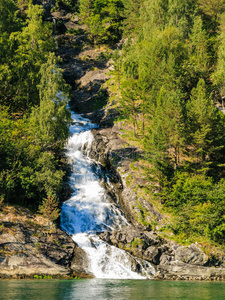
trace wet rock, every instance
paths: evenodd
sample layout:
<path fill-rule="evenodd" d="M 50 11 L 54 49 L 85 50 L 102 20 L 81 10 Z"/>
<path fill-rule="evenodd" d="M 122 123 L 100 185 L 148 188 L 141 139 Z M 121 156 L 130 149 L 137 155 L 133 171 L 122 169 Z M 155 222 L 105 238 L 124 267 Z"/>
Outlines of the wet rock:
<path fill-rule="evenodd" d="M 102 240 L 107 242 L 108 243 L 112 242 L 111 241 L 110 239 L 111 235 L 111 232 L 106 231 L 102 233 L 101 232 L 99 236 Z"/>
<path fill-rule="evenodd" d="M 225 268 L 213 268 L 182 263 L 179 263 L 175 262 L 168 265 L 161 265 L 161 264 L 157 266 L 157 278 L 162 279 L 171 280 L 217 280 L 217 277 L 220 281 L 225 279 Z"/>
<path fill-rule="evenodd" d="M 99 234 L 99 237 L 106 242 L 110 244 L 123 249 L 129 252 L 133 255 L 142 259 L 146 260 L 155 264 L 159 263 L 158 261 L 162 251 L 159 246 L 162 241 L 158 239 L 156 239 L 154 235 L 147 232 L 143 232 L 132 226 L 129 226 L 120 231 L 103 232 Z"/>
<path fill-rule="evenodd" d="M 83 250 L 77 246 L 75 246 L 73 259 L 72 260 L 70 266 L 73 276 L 77 275 L 81 277 L 92 276 L 92 275 L 89 270 L 88 272 L 89 264 L 89 263 L 87 255 L 84 250 Z"/>
<path fill-rule="evenodd" d="M 117 240 L 122 243 L 126 243 L 127 242 L 126 238 L 126 234 L 125 234 L 121 232 L 120 231 L 117 235 Z"/>

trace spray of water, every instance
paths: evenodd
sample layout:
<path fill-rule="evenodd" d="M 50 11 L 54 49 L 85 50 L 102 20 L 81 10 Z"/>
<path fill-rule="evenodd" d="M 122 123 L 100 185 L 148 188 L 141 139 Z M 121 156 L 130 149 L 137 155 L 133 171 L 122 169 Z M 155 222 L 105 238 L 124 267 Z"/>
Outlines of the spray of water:
<path fill-rule="evenodd" d="M 135 279 L 151 278 L 155 272 L 153 267 L 148 262 L 144 265 L 135 259 L 129 254 L 122 250 L 108 244 L 99 239 L 96 233 L 111 230 L 119 230 L 124 226 L 128 226 L 126 219 L 121 213 L 118 207 L 114 204 L 100 184 L 100 180 L 94 169 L 96 162 L 89 158 L 90 147 L 93 141 L 93 136 L 90 130 L 97 126 L 79 115 L 73 114 L 73 123 L 70 129 L 71 135 L 66 149 L 67 155 L 72 163 L 72 173 L 70 179 L 70 184 L 74 191 L 70 199 L 63 203 L 61 217 L 61 228 L 71 235 L 74 241 L 87 253 L 89 260 L 89 270 L 96 278 L 112 278 Z M 84 155 L 84 148 L 86 154 Z"/>

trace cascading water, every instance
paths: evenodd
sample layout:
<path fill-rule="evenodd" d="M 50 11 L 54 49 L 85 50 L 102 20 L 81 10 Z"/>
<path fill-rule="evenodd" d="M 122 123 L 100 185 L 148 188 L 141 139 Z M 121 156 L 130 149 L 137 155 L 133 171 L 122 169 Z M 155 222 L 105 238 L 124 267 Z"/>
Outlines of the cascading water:
<path fill-rule="evenodd" d="M 99 239 L 96 233 L 111 230 L 116 230 L 128 225 L 127 221 L 100 184 L 100 180 L 97 174 L 94 170 L 96 166 L 96 162 L 89 158 L 88 154 L 93 138 L 91 130 L 97 126 L 81 116 L 76 114 L 72 114 L 73 123 L 70 128 L 71 134 L 67 147 L 67 155 L 73 166 L 72 173 L 70 179 L 70 184 L 74 191 L 70 199 L 63 203 L 61 217 L 61 228 L 71 235 L 74 241 L 87 253 L 89 260 L 89 270 L 96 278 L 112 278 L 135 279 L 151 278 L 155 273 L 154 269 L 150 264 L 146 262 L 145 266 L 138 261 L 134 264 L 135 259 L 129 254 L 122 250 L 108 244 Z M 135 266 L 138 262 L 140 271 L 137 274 Z"/>

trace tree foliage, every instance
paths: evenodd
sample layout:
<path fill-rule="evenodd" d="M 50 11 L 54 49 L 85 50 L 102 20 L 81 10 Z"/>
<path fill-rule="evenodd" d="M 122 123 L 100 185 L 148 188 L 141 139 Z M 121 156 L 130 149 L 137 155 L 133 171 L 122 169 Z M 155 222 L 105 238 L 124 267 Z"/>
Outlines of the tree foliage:
<path fill-rule="evenodd" d="M 224 153 L 225 135 L 225 117 L 215 106 L 214 102 L 220 100 L 224 97 L 225 70 L 224 65 L 224 11 L 225 5 L 224 1 L 179 0 L 163 1 L 165 0 L 144 1 L 124 0 L 124 24 L 126 36 L 131 37 L 120 53 L 119 64 L 117 59 L 115 63 L 114 78 L 115 84 L 119 89 L 118 105 L 122 118 L 132 125 L 136 139 L 145 151 L 149 166 L 146 170 L 146 174 L 153 187 L 156 197 L 176 216 L 173 224 L 174 233 L 178 234 L 185 233 L 186 238 L 192 235 L 196 236 L 200 235 L 217 242 L 224 242 L 225 234 L 224 230 L 223 207 L 225 199 L 222 195 L 225 173 L 225 157 Z M 214 190 L 218 191 L 217 195 L 212 196 Z"/>
<path fill-rule="evenodd" d="M 55 219 L 57 210 L 55 206 L 62 187 L 64 172 L 60 166 L 61 154 L 69 133 L 70 113 L 67 107 L 68 99 L 68 90 L 62 75 L 62 71 L 58 66 L 58 61 L 53 52 L 55 43 L 52 39 L 52 26 L 42 20 L 43 10 L 40 6 L 29 4 L 23 13 L 23 18 L 18 14 L 19 9 L 14 2 L 1 0 L 0 9 L 4 18 L 0 18 L 0 41 L 1 45 L 0 70 L 0 154 L 1 158 L 0 165 L 0 198 L 4 199 L 4 203 L 12 202 L 29 206 L 36 210 L 43 201 L 44 208 L 54 206 L 53 213 L 50 218 Z"/>
<path fill-rule="evenodd" d="M 117 41 L 121 36 L 122 31 L 121 30 L 122 20 L 123 4 L 122 0 L 94 0 L 96 1 L 90 0 L 79 0 L 79 7 L 80 17 L 83 23 L 85 23 L 88 27 L 88 29 L 95 44 L 102 43 L 111 43 Z"/>

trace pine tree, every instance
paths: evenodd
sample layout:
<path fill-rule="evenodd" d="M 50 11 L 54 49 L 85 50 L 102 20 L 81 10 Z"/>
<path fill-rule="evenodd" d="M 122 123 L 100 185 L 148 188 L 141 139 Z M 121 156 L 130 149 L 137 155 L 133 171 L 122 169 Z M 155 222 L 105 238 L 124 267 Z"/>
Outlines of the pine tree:
<path fill-rule="evenodd" d="M 225 14 L 221 16 L 220 23 L 220 31 L 218 49 L 218 58 L 216 64 L 216 69 L 212 75 L 212 77 L 214 85 L 219 92 L 220 97 L 223 98 L 224 98 L 225 94 L 225 36 L 224 32 L 225 24 Z"/>
<path fill-rule="evenodd" d="M 168 22 L 170 26 L 175 26 L 179 28 L 184 38 L 187 38 L 189 33 L 192 26 L 193 19 L 195 15 L 197 1 L 189 0 L 185 1 L 181 0 L 172 0 L 168 1 Z"/>
<path fill-rule="evenodd" d="M 121 35 L 121 26 L 123 6 L 122 0 L 108 0 L 110 1 L 102 0 L 95 0 L 97 1 L 89 0 L 81 0 L 79 4 L 80 17 L 83 23 L 87 25 L 91 36 L 95 44 L 102 43 L 108 43 L 117 40 Z"/>
<path fill-rule="evenodd" d="M 224 127 L 224 117 L 216 108 L 213 103 L 211 96 L 207 94 L 206 85 L 203 79 L 200 79 L 196 88 L 193 89 L 191 95 L 186 107 L 187 111 L 187 128 L 186 130 L 187 134 L 188 142 L 191 146 L 190 150 L 195 157 L 197 163 L 202 163 L 211 159 L 216 156 L 220 157 L 220 153 L 224 147 L 223 143 L 224 139 L 224 135 L 222 131 Z"/>
<path fill-rule="evenodd" d="M 211 17 L 218 18 L 219 14 L 221 14 L 225 9 L 225 1 L 223 0 L 198 0 L 199 6 L 203 13 Z"/>
<path fill-rule="evenodd" d="M 52 196 L 49 196 L 45 199 L 44 199 L 42 203 L 39 207 L 39 212 L 46 218 L 52 221 L 55 221 L 60 215 L 60 211 L 58 207 L 58 203 L 59 204 L 56 198 Z"/>
<path fill-rule="evenodd" d="M 123 0 L 124 10 L 123 16 L 124 20 L 123 23 L 124 29 L 124 33 L 126 36 L 135 33 L 139 33 L 137 32 L 141 29 L 143 20 L 141 20 L 140 15 L 140 9 L 142 5 L 143 7 L 143 0 Z"/>
<path fill-rule="evenodd" d="M 156 106 L 149 130 L 149 133 L 146 137 L 145 148 L 151 163 L 153 164 L 153 171 L 155 174 L 161 188 L 173 175 L 174 171 L 180 166 L 180 156 L 184 142 L 183 134 L 184 126 L 182 103 L 181 104 L 182 94 L 178 89 L 172 89 L 170 90 L 164 85 L 157 94 Z"/>
<path fill-rule="evenodd" d="M 70 112 L 67 107 L 68 99 L 67 95 L 68 89 L 63 78 L 62 70 L 57 67 L 57 61 L 55 55 L 52 53 L 50 53 L 47 60 L 46 64 L 42 65 L 40 72 L 41 79 L 39 86 L 38 84 L 40 99 L 40 107 L 34 108 L 31 116 L 32 128 L 36 130 L 35 136 L 36 136 L 38 142 L 46 149 L 48 148 L 57 151 L 61 150 L 67 137 L 68 137 L 70 121 Z"/>
<path fill-rule="evenodd" d="M 194 72 L 198 74 L 202 74 L 203 76 L 207 76 L 206 73 L 208 72 L 209 64 L 209 59 L 207 45 L 207 34 L 205 30 L 203 29 L 203 25 L 202 20 L 200 16 L 196 16 L 194 20 L 194 24 L 190 36 L 190 63 L 193 64 Z"/>
<path fill-rule="evenodd" d="M 154 28 L 156 28 L 162 30 L 164 29 L 167 23 L 168 15 L 167 13 L 168 9 L 168 1 L 166 0 L 146 0 L 148 1 L 144 1 L 144 4 L 141 9 L 141 18 L 143 19 L 144 23 L 144 34 L 146 37 L 150 31 L 151 33 Z"/>
<path fill-rule="evenodd" d="M 124 81 L 121 87 L 121 94 L 122 98 L 120 102 L 120 111 L 122 115 L 124 118 L 128 118 L 132 122 L 133 126 L 133 133 L 135 137 L 137 132 L 138 126 L 138 121 L 137 123 L 139 113 L 140 105 L 141 99 L 140 101 L 140 96 L 138 93 L 137 85 L 137 81 L 134 79 L 131 79 Z"/>

